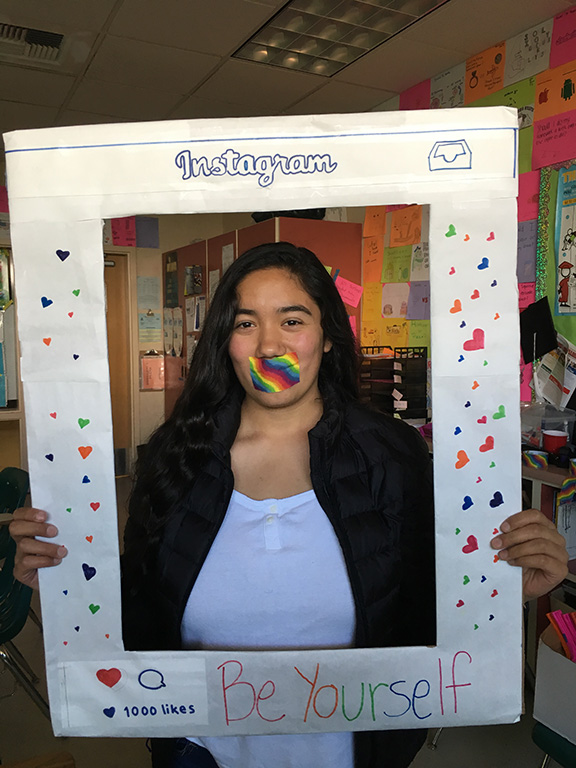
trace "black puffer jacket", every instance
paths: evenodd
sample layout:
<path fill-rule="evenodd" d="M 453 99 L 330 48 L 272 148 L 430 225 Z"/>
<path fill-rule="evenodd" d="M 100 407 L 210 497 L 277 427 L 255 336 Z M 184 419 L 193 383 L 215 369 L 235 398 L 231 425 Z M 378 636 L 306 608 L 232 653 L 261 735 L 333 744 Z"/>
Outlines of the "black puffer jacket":
<path fill-rule="evenodd" d="M 333 525 L 343 550 L 356 607 L 356 648 L 435 644 L 435 606 L 432 472 L 427 447 L 415 429 L 401 422 L 351 403 L 343 414 L 328 411 L 309 434 L 312 481 L 318 500 Z M 131 573 L 145 550 L 146 534 L 139 520 L 139 510 L 132 509 L 125 533 L 125 553 L 123 557 L 123 607 L 125 647 L 132 650 L 181 649 L 180 626 L 187 599 L 224 517 L 235 482 L 230 467 L 230 449 L 239 426 L 239 403 L 232 401 L 217 413 L 213 455 L 201 470 L 188 496 L 171 515 L 155 557 L 157 567 L 153 579 L 146 585 L 132 583 Z M 355 763 L 357 768 L 407 768 L 424 741 L 425 730 L 361 732 L 355 735 Z"/>

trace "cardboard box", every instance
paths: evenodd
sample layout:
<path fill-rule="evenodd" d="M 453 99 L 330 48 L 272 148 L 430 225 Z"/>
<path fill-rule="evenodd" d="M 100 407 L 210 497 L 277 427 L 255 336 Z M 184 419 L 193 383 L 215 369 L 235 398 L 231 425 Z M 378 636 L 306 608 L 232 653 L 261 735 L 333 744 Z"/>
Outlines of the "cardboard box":
<path fill-rule="evenodd" d="M 576 745 L 576 663 L 566 658 L 563 654 L 560 642 L 553 628 L 549 626 L 542 634 L 539 645 L 537 663 L 536 683 L 534 707 L 534 718 Z"/>

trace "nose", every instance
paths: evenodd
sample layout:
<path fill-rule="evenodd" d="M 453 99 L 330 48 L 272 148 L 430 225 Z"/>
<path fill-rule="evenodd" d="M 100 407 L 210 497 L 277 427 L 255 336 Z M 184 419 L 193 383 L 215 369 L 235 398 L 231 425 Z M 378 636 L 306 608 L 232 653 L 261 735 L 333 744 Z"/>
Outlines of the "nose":
<path fill-rule="evenodd" d="M 270 358 L 280 356 L 286 354 L 287 350 L 282 335 L 282 330 L 276 323 L 262 323 L 259 328 L 258 338 L 255 355 L 260 358 Z"/>

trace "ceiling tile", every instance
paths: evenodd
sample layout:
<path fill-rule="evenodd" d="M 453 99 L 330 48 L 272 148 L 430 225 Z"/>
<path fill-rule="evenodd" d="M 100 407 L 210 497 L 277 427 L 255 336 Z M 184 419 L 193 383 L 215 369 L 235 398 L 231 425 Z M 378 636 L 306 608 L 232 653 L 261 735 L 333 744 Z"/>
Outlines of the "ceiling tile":
<path fill-rule="evenodd" d="M 4 64 L 0 64 L 0 92 L 3 98 L 12 101 L 23 101 L 33 104 L 59 107 L 73 84 L 75 79 L 70 76 L 56 74 Z"/>
<path fill-rule="evenodd" d="M 0 134 L 10 131 L 16 130 L 33 129 L 53 126 L 57 112 L 56 108 L 5 101 L 0 101 Z"/>
<path fill-rule="evenodd" d="M 301 100 L 284 111 L 284 113 L 294 115 L 299 114 L 364 112 L 371 109 L 394 95 L 393 93 L 334 81 L 330 81 L 324 86 Z"/>
<path fill-rule="evenodd" d="M 58 115 L 56 122 L 57 126 L 94 125 L 108 123 L 124 122 L 123 119 L 117 116 L 109 116 L 74 110 L 66 109 Z"/>
<path fill-rule="evenodd" d="M 178 96 L 163 90 L 157 90 L 138 88 L 117 83 L 109 83 L 88 79 L 84 79 L 75 92 L 67 105 L 69 109 L 135 120 L 157 120 L 164 119 L 167 114 L 176 104 Z"/>
<path fill-rule="evenodd" d="M 219 100 L 237 104 L 245 104 L 252 108 L 257 108 L 260 115 L 277 114 L 324 83 L 327 79 L 311 74 L 301 73 L 259 64 L 237 60 L 229 60 L 192 95 L 197 97 L 209 99 L 217 96 Z"/>
<path fill-rule="evenodd" d="M 185 94 L 192 90 L 215 67 L 221 62 L 219 57 L 108 35 L 104 40 L 87 72 L 89 78 L 139 87 L 145 86 L 155 89 L 166 90 L 174 94 Z"/>
<path fill-rule="evenodd" d="M 285 0 L 276 0 L 272 3 L 257 3 L 244 0 L 212 0 L 202 3 L 189 3 L 178 0 L 125 0 L 110 28 L 110 33 L 185 49 L 221 55 L 228 54 L 237 48 L 269 19 L 277 9 L 284 5 Z"/>
<path fill-rule="evenodd" d="M 258 106 L 245 104 L 233 104 L 216 100 L 199 98 L 191 96 L 168 115 L 170 119 L 182 119 L 230 117 L 242 117 L 257 116 L 261 114 Z"/>
<path fill-rule="evenodd" d="M 462 61 L 462 54 L 456 51 L 440 48 L 395 37 L 334 76 L 334 80 L 373 87 L 393 92 L 401 92 L 415 84 L 449 68 Z"/>
<path fill-rule="evenodd" d="M 62 33 L 72 30 L 99 30 L 106 21 L 117 0 L 57 0 L 51 0 L 47 2 L 40 2 L 36 0 L 3 0 L 0 9 L 0 20 L 14 25 L 34 28 L 58 33 Z"/>

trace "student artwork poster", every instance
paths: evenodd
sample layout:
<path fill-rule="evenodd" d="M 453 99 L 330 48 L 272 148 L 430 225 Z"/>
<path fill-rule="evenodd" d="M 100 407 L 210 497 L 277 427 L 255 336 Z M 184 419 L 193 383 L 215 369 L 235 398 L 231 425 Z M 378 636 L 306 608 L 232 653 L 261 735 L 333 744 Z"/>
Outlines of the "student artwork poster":
<path fill-rule="evenodd" d="M 555 235 L 556 253 L 556 305 L 555 314 L 562 315 L 571 315 L 576 314 L 576 164 L 558 171 L 558 186 Z"/>
<path fill-rule="evenodd" d="M 5 136 L 33 506 L 46 509 L 66 540 L 70 553 L 60 566 L 40 573 L 51 718 L 56 734 L 91 736 L 210 735 L 375 730 L 512 722 L 520 717 L 522 678 L 520 572 L 499 561 L 488 543 L 504 518 L 521 508 L 518 360 L 509 351 L 519 347 L 516 269 L 517 115 L 509 108 L 404 112 L 401 117 L 384 113 L 86 126 L 15 132 Z M 430 204 L 430 286 L 436 518 L 437 645 L 430 647 L 254 652 L 126 652 L 122 643 L 117 527 L 102 266 L 102 219 L 139 215 L 399 204 Z M 419 240 L 408 233 L 408 219 L 396 230 L 410 244 Z"/>

